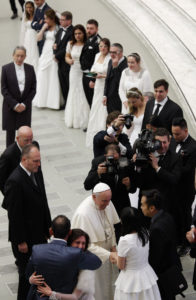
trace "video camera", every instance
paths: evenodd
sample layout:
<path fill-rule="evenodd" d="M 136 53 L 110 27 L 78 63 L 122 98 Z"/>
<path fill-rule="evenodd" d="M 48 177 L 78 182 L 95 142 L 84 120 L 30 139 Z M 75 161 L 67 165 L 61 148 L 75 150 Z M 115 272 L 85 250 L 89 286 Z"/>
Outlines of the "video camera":
<path fill-rule="evenodd" d="M 136 163 L 135 161 L 136 167 L 144 167 L 148 164 L 149 160 L 149 154 L 161 149 L 161 142 L 157 140 L 154 139 L 154 135 L 152 131 L 147 129 L 145 129 L 139 134 L 139 138 L 135 141 L 134 147 L 136 151 L 137 156 L 136 157 Z"/>

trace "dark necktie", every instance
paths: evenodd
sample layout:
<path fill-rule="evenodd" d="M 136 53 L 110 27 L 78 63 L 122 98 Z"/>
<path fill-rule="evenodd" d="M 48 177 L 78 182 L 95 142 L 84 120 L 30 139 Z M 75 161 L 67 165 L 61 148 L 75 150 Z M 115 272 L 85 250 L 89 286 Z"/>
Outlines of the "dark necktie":
<path fill-rule="evenodd" d="M 154 116 L 158 116 L 159 110 L 161 106 L 161 104 L 156 104 L 156 109 L 153 115 Z"/>
<path fill-rule="evenodd" d="M 31 173 L 30 177 L 34 184 L 37 186 L 37 183 L 35 178 L 34 173 Z"/>

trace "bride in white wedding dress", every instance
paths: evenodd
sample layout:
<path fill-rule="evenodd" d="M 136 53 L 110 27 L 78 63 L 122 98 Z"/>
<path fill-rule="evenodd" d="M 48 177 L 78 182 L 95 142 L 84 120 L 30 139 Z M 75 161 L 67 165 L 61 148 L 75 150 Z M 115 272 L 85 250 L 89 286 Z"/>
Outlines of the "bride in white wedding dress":
<path fill-rule="evenodd" d="M 96 78 L 95 85 L 93 81 L 89 81 L 93 88 L 94 85 L 94 94 L 92 102 L 92 105 L 90 113 L 88 125 L 86 139 L 86 146 L 92 148 L 93 146 L 93 139 L 96 133 L 102 130 L 105 130 L 106 126 L 107 111 L 106 106 L 103 105 L 102 101 L 104 93 L 104 89 L 105 81 L 106 76 L 108 67 L 108 63 L 110 59 L 111 58 L 109 52 L 110 46 L 110 42 L 107 38 L 103 38 L 100 42 L 99 46 L 100 52 L 96 54 L 93 66 L 92 65 L 91 72 L 97 73 Z"/>
<path fill-rule="evenodd" d="M 66 62 L 71 66 L 69 76 L 69 90 L 65 112 L 65 123 L 67 127 L 72 128 L 83 128 L 83 129 L 87 128 L 89 111 L 89 107 L 83 88 L 82 80 L 83 74 L 80 63 L 80 55 L 83 47 L 86 40 L 86 32 L 84 27 L 80 24 L 73 27 L 73 36 L 72 40 L 68 43 L 66 51 Z"/>
<path fill-rule="evenodd" d="M 37 67 L 39 56 L 37 44 L 37 33 L 31 27 L 31 22 L 32 22 L 35 9 L 34 4 L 32 1 L 27 1 L 24 6 L 24 10 L 21 27 L 20 38 L 20 45 L 24 46 L 26 49 L 26 57 L 25 62 L 34 66 L 35 72 L 37 69 Z"/>
<path fill-rule="evenodd" d="M 38 40 L 45 39 L 44 44 L 42 52 L 38 62 L 37 79 L 37 92 L 33 101 L 33 104 L 38 107 L 43 108 L 60 109 L 60 98 L 61 94 L 60 91 L 60 87 L 58 75 L 58 66 L 56 62 L 53 57 L 53 47 L 55 40 L 55 36 L 58 29 L 57 22 L 57 18 L 55 12 L 51 8 L 45 12 L 45 23 L 42 28 L 38 35 Z"/>

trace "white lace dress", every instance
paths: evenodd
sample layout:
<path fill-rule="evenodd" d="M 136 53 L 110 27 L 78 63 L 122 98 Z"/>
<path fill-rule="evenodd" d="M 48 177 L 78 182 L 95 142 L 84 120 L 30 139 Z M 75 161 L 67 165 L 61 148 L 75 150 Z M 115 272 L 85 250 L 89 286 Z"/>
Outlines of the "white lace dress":
<path fill-rule="evenodd" d="M 134 72 L 128 68 L 127 68 L 123 70 L 120 81 L 119 88 L 119 93 L 122 103 L 122 113 L 126 114 L 128 111 L 125 107 L 123 103 L 123 102 L 127 101 L 127 99 L 126 94 L 128 90 L 134 87 L 139 89 L 142 93 L 147 92 L 152 92 L 153 90 L 152 82 L 151 77 L 147 69 L 142 69 L 138 72 Z"/>
<path fill-rule="evenodd" d="M 37 69 L 37 67 L 39 56 L 37 44 L 37 35 L 36 31 L 31 28 L 31 22 L 30 20 L 24 21 L 26 20 L 23 20 L 21 25 L 20 44 L 21 45 L 23 45 L 26 49 L 26 57 L 25 62 L 34 66 L 35 72 Z"/>
<path fill-rule="evenodd" d="M 106 106 L 104 106 L 102 102 L 104 93 L 105 78 L 98 78 L 95 83 L 93 100 L 89 118 L 86 139 L 86 146 L 92 148 L 93 144 L 93 138 L 96 133 L 102 130 L 105 130 L 106 126 L 107 111 Z M 109 54 L 105 57 L 104 61 L 102 64 L 98 62 L 99 56 L 100 58 L 101 53 L 97 53 L 99 54 L 96 54 L 94 63 L 91 69 L 92 72 L 105 74 L 107 73 L 108 63 L 110 59 L 111 58 Z"/>
<path fill-rule="evenodd" d="M 79 62 L 81 52 L 83 47 L 83 45 L 80 46 L 76 45 L 71 46 L 70 41 L 67 46 L 66 52 L 69 53 L 74 61 L 74 65 L 71 65 L 69 76 L 69 90 L 66 107 L 65 110 L 65 123 L 67 127 L 72 128 L 87 128 L 88 122 L 89 111 L 90 109 L 84 92 L 83 87 L 82 81 L 83 73 L 81 69 L 80 60 Z"/>
<path fill-rule="evenodd" d="M 57 63 L 53 60 L 53 46 L 55 39 L 56 30 L 50 31 L 48 30 L 45 34 L 45 40 L 43 50 L 38 62 L 37 79 L 37 92 L 33 101 L 33 105 L 42 108 L 60 109 L 60 99 L 61 95 L 60 88 L 58 73 L 58 67 Z"/>
<path fill-rule="evenodd" d="M 118 246 L 118 256 L 126 258 L 126 264 L 125 269 L 121 271 L 115 284 L 116 287 L 115 292 L 114 300 L 161 300 L 159 290 L 157 284 L 157 277 L 154 271 L 148 262 L 149 244 L 147 244 L 143 247 L 141 242 L 138 237 L 137 233 L 129 234 L 125 236 L 120 238 Z"/>

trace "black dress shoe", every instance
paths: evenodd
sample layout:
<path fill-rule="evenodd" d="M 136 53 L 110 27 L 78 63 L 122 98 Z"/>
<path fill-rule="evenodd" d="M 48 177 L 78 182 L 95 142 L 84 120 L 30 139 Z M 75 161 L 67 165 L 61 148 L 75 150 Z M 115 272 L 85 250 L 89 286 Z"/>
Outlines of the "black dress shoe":
<path fill-rule="evenodd" d="M 12 15 L 11 18 L 12 20 L 17 18 L 18 16 L 18 14 L 16 13 Z"/>

